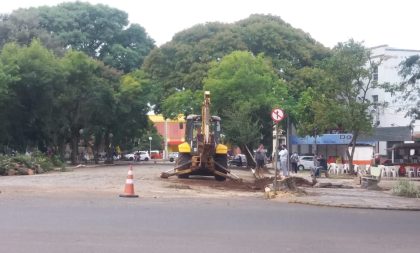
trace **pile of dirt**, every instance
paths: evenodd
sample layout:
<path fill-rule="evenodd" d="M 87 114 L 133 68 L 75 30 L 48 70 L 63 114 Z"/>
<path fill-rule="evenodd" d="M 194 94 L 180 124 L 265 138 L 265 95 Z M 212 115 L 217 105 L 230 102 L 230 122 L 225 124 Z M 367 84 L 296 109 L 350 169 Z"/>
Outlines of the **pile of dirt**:
<path fill-rule="evenodd" d="M 267 186 L 272 185 L 274 180 L 273 178 L 268 177 L 246 181 L 245 180 L 241 181 L 228 180 L 220 182 L 221 181 L 216 181 L 210 177 L 207 178 L 203 177 L 196 177 L 198 178 L 184 179 L 176 179 L 176 182 L 185 185 L 192 186 L 190 187 L 199 186 L 204 186 L 217 189 L 224 190 L 232 190 L 252 192 L 263 192 Z M 278 186 L 278 190 L 291 192 L 296 191 L 296 192 L 301 191 L 296 187 L 312 187 L 315 183 L 300 177 L 289 177 L 277 181 Z"/>

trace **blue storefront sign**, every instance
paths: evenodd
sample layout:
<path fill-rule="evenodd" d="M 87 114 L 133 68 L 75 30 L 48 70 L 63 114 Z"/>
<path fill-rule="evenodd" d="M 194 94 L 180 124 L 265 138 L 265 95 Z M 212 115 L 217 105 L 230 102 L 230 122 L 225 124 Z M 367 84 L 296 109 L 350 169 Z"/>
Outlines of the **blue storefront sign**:
<path fill-rule="evenodd" d="M 316 144 L 328 144 L 343 145 L 347 145 L 351 142 L 352 138 L 352 134 L 325 134 L 321 135 L 318 135 L 316 139 Z M 294 144 L 298 144 L 302 145 L 309 144 L 315 144 L 315 137 L 311 136 L 300 137 L 298 136 L 292 135 L 291 138 L 291 143 Z"/>

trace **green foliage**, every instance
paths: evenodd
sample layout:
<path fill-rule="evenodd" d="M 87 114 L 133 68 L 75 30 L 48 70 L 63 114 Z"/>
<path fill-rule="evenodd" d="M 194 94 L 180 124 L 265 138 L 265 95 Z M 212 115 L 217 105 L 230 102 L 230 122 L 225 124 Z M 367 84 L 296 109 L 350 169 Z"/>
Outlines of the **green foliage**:
<path fill-rule="evenodd" d="M 5 141 L 12 142 L 18 150 L 24 150 L 26 146 L 37 144 L 38 140 L 44 139 L 48 143 L 48 135 L 49 125 L 48 120 L 52 118 L 53 112 L 52 102 L 55 98 L 54 91 L 62 78 L 62 70 L 57 58 L 53 54 L 43 47 L 39 41 L 35 41 L 27 47 L 20 47 L 15 44 L 6 44 L 0 54 L 0 61 L 3 66 L 3 71 L 8 76 L 7 89 L 7 107 L 0 107 L 0 113 L 7 124 L 4 129 L 7 137 L 1 138 Z"/>
<path fill-rule="evenodd" d="M 395 195 L 405 197 L 416 198 L 420 198 L 420 191 L 413 183 L 406 180 L 398 180 L 397 182 L 392 189 L 392 193 Z"/>
<path fill-rule="evenodd" d="M 123 148 L 130 149 L 137 144 L 137 140 L 142 138 L 142 137 L 150 128 L 148 121 L 147 114 L 149 110 L 148 104 L 150 92 L 150 85 L 149 81 L 143 72 L 139 70 L 126 75 L 121 78 L 120 85 L 115 94 L 116 104 L 116 112 L 114 118 L 109 120 L 112 122 L 112 130 L 114 134 L 114 140 L 122 145 Z"/>
<path fill-rule="evenodd" d="M 57 105 L 61 112 L 61 125 L 66 129 L 65 134 L 67 138 L 71 140 L 72 146 L 72 162 L 75 163 L 77 154 L 77 143 L 80 137 L 80 129 L 84 129 L 86 134 L 98 134 L 98 129 L 102 129 L 101 134 L 108 137 L 111 129 L 113 125 L 112 118 L 115 114 L 115 108 L 116 104 L 114 96 L 114 87 L 118 85 L 118 78 L 115 77 L 116 73 L 112 74 L 108 73 L 109 70 L 102 64 L 90 58 L 82 52 L 69 51 L 61 60 L 64 71 L 65 79 L 63 83 L 62 89 L 57 99 Z"/>
<path fill-rule="evenodd" d="M 0 143 L 6 143 L 13 149 L 23 152 L 29 147 L 36 147 L 44 152 L 49 147 L 63 155 L 66 142 L 71 144 L 73 163 L 77 157 L 77 143 L 82 137 L 85 141 L 94 138 L 96 147 L 104 140 L 106 148 L 119 143 L 123 148 L 126 144 L 133 145 L 133 140 L 140 137 L 145 129 L 149 129 L 147 114 L 149 110 L 148 102 L 151 86 L 143 71 L 136 71 L 121 78 L 121 74 L 113 69 L 106 67 L 103 63 L 93 59 L 81 52 L 69 51 L 61 58 L 57 57 L 41 45 L 40 41 L 35 41 L 29 46 L 20 46 L 16 44 L 6 44 L 0 54 L 0 77 L 2 81 L 0 88 L 0 104 L 5 106 L 0 106 Z M 113 134 L 112 144 L 110 138 Z"/>
<path fill-rule="evenodd" d="M 165 118 L 177 118 L 180 113 L 184 114 L 186 116 L 190 114 L 199 113 L 203 99 L 203 92 L 201 91 L 192 92 L 191 90 L 184 90 L 175 93 L 166 99 L 163 103 L 162 107 L 164 114 Z"/>
<path fill-rule="evenodd" d="M 43 45 L 57 53 L 61 54 L 63 51 L 63 45 L 60 39 L 55 34 L 50 32 L 43 28 L 40 22 L 41 18 L 39 14 L 39 9 L 35 8 L 31 8 L 27 9 L 19 9 L 12 12 L 11 14 L 7 15 L 6 14 L 0 15 L 0 48 L 6 44 L 10 42 L 14 42 L 20 45 L 29 45 L 35 38 L 41 41 Z"/>
<path fill-rule="evenodd" d="M 228 139 L 233 140 L 237 138 L 236 144 L 240 144 L 255 145 L 259 138 L 255 137 L 263 136 L 263 142 L 266 144 L 270 143 L 272 130 L 272 121 L 270 115 L 272 109 L 276 106 L 284 106 L 287 95 L 286 85 L 278 77 L 274 72 L 270 62 L 265 59 L 263 55 L 253 56 L 250 52 L 236 51 L 224 57 L 220 62 L 214 62 L 205 81 L 204 89 L 211 91 L 212 107 L 212 113 L 221 116 L 225 123 L 224 128 Z M 246 127 L 241 127 L 237 129 L 231 129 L 238 126 L 238 117 L 242 117 L 242 124 L 252 126 L 252 130 Z M 232 116 L 232 112 L 238 114 L 237 116 Z"/>
<path fill-rule="evenodd" d="M 155 112 L 164 111 L 166 116 L 173 112 L 165 112 L 168 107 L 162 108 L 162 103 L 175 92 L 189 90 L 193 93 L 203 90 L 204 81 L 212 64 L 227 55 L 237 50 L 244 51 L 249 51 L 255 55 L 262 53 L 272 62 L 271 67 L 275 70 L 277 75 L 281 75 L 289 79 L 294 75 L 296 69 L 305 66 L 311 66 L 328 55 L 327 49 L 315 41 L 307 34 L 290 26 L 278 17 L 267 15 L 252 15 L 247 19 L 239 21 L 233 24 L 209 23 L 194 26 L 175 35 L 172 41 L 152 51 L 146 59 L 143 68 L 151 79 L 151 83 L 156 87 L 152 90 L 157 94 Z M 176 110 L 183 111 L 182 107 Z"/>
<path fill-rule="evenodd" d="M 242 102 L 236 104 L 231 107 L 226 109 L 226 113 L 224 113 L 224 117 L 222 121 L 223 132 L 226 137 L 226 141 L 232 144 L 240 146 L 247 145 L 251 147 L 255 147 L 261 140 L 261 133 L 259 132 L 260 128 L 260 122 L 252 117 L 251 113 L 253 110 L 253 105 L 248 102 Z"/>
<path fill-rule="evenodd" d="M 123 11 L 100 4 L 94 5 L 82 2 L 69 2 L 50 7 L 46 6 L 36 8 L 20 9 L 9 15 L 5 15 L 0 18 L 0 47 L 9 42 L 14 41 L 21 45 L 29 45 L 34 38 L 38 38 L 48 48 L 53 50 L 60 55 L 69 48 L 83 52 L 91 57 L 102 60 L 109 65 L 127 73 L 141 66 L 145 57 L 154 47 L 154 41 L 148 36 L 143 27 L 137 24 L 131 24 L 127 29 L 128 21 L 128 15 Z"/>
<path fill-rule="evenodd" d="M 314 135 L 315 128 L 318 133 L 322 133 L 330 129 L 340 129 L 343 131 L 353 133 L 354 139 L 354 143 L 360 133 L 370 131 L 372 123 L 368 108 L 372 105 L 365 94 L 376 85 L 372 82 L 371 74 L 375 65 L 370 59 L 369 51 L 364 48 L 363 45 L 351 40 L 345 43 L 340 43 L 333 49 L 331 57 L 327 58 L 314 68 L 305 68 L 300 70 L 297 75 L 298 78 L 293 82 L 295 85 L 294 94 L 298 94 L 302 91 L 297 109 L 298 125 L 298 131 L 302 134 Z M 301 90 L 306 85 L 307 89 L 303 91 Z"/>

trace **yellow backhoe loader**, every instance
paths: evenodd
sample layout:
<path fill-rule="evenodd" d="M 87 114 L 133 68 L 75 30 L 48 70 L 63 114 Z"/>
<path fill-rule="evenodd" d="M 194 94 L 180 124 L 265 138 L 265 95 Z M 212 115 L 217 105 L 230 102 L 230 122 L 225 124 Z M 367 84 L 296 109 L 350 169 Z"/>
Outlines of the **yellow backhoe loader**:
<path fill-rule="evenodd" d="M 161 178 L 167 178 L 176 174 L 180 178 L 187 178 L 191 175 L 197 175 L 214 176 L 216 180 L 223 181 L 227 178 L 235 180 L 240 180 L 240 178 L 230 172 L 227 166 L 227 146 L 220 143 L 221 123 L 220 117 L 216 116 L 211 116 L 210 111 L 210 92 L 205 90 L 201 115 L 188 115 L 186 121 L 185 142 L 179 145 L 179 154 L 174 168 L 161 174 Z"/>

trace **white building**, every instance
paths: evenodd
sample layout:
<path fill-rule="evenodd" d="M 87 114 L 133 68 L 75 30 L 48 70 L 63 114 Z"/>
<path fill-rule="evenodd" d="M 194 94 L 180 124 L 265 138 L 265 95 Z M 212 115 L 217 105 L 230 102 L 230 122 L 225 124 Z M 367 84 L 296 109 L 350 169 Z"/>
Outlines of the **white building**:
<path fill-rule="evenodd" d="M 381 45 L 371 49 L 373 59 L 383 58 L 382 64 L 378 68 L 376 73 L 374 76 L 379 84 L 388 82 L 389 83 L 398 83 L 402 81 L 402 79 L 399 75 L 399 64 L 410 56 L 416 55 L 420 55 L 420 50 L 412 50 L 391 48 L 386 45 Z M 397 109 L 404 106 L 404 101 L 394 101 L 396 97 L 392 97 L 391 93 L 385 92 L 383 89 L 378 88 L 372 89 L 367 93 L 372 102 L 377 102 L 381 104 L 385 102 L 389 104 L 385 107 L 379 107 L 375 114 L 376 126 L 381 127 L 406 126 L 410 126 L 410 118 L 405 118 L 406 111 L 397 112 Z"/>
<path fill-rule="evenodd" d="M 380 130 L 381 128 L 389 130 L 394 127 L 411 127 L 411 135 L 414 135 L 420 132 L 420 121 L 418 120 L 412 124 L 410 118 L 405 116 L 408 111 L 398 111 L 399 108 L 404 108 L 405 101 L 396 101 L 397 96 L 393 96 L 388 92 L 380 88 L 370 89 L 367 95 L 370 100 L 379 104 L 373 111 L 374 121 L 375 126 Z M 371 48 L 371 51 L 373 60 L 377 60 L 382 59 L 382 63 L 378 67 L 374 74 L 374 78 L 379 84 L 384 83 L 400 83 L 403 79 L 398 73 L 400 69 L 400 63 L 409 57 L 415 55 L 420 55 L 420 50 L 412 50 L 392 48 L 387 45 L 383 45 Z M 387 155 L 387 149 L 393 143 L 381 141 L 377 144 L 377 151 L 382 155 Z M 382 131 L 383 135 L 386 135 L 386 132 L 390 135 L 396 135 L 395 131 Z M 385 106 L 380 106 L 385 103 Z"/>

